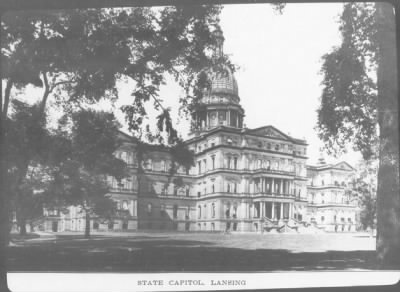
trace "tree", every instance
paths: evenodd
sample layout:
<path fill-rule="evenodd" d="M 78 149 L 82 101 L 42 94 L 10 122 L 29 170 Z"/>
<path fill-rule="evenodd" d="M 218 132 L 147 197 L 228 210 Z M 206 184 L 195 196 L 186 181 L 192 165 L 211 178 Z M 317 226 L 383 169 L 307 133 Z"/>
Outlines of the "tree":
<path fill-rule="evenodd" d="M 376 229 L 376 201 L 377 181 L 378 165 L 376 160 L 362 161 L 358 164 L 356 174 L 352 182 L 350 191 L 350 197 L 357 198 L 359 205 L 360 209 L 360 219 L 362 226 L 363 230 L 369 229 L 373 230 Z"/>
<path fill-rule="evenodd" d="M 120 145 L 118 134 L 120 125 L 117 123 L 113 114 L 104 112 L 96 112 L 92 110 L 81 110 L 73 114 L 71 119 L 65 116 L 58 130 L 58 134 L 63 136 L 70 148 L 63 160 L 59 161 L 53 171 L 52 176 L 53 177 L 47 190 L 51 203 L 56 199 L 65 206 L 79 206 L 85 216 L 86 225 L 85 230 L 85 237 L 90 237 L 90 224 L 92 215 L 96 215 L 108 218 L 112 215 L 115 210 L 115 205 L 111 198 L 105 196 L 109 191 L 109 187 L 107 183 L 107 177 L 113 176 L 119 181 L 127 175 L 126 163 L 115 157 L 115 152 Z M 71 120 L 69 123 L 64 119 Z"/>
<path fill-rule="evenodd" d="M 399 188 L 398 118 L 398 85 L 395 24 L 395 17 L 391 3 L 345 3 L 341 21 L 342 44 L 324 57 L 322 71 L 324 78 L 322 83 L 324 87 L 321 99 L 321 106 L 318 112 L 318 123 L 317 128 L 320 137 L 325 143 L 327 149 L 337 152 L 343 151 L 347 143 L 352 143 L 354 149 L 360 151 L 365 159 L 379 157 L 379 163 L 377 197 L 377 252 L 378 258 L 383 267 L 399 262 L 400 240 L 400 216 L 398 211 L 400 207 Z M 372 75 L 376 71 L 376 80 Z"/>
<path fill-rule="evenodd" d="M 2 208 L 0 224 L 1 242 L 0 258 L 5 259 L 5 247 L 8 241 L 10 200 L 15 194 L 4 188 L 9 164 L 6 153 L 9 143 L 6 122 L 9 118 L 10 107 L 14 88 L 24 88 L 29 84 L 42 87 L 43 91 L 40 101 L 39 116 L 44 116 L 50 98 L 55 98 L 64 105 L 68 111 L 72 112 L 77 104 L 93 104 L 103 98 L 112 100 L 117 98 L 117 81 L 126 78 L 133 80 L 136 86 L 132 89 L 133 102 L 125 112 L 133 127 L 140 125 L 145 113 L 143 103 L 152 100 L 159 105 L 158 91 L 164 80 L 164 72 L 172 74 L 187 88 L 194 85 L 190 81 L 193 75 L 208 62 L 207 49 L 215 43 L 210 31 L 217 22 L 220 8 L 216 6 L 189 6 L 185 5 L 155 9 L 146 8 L 70 10 L 60 11 L 39 11 L 13 12 L 2 15 L 1 36 L 1 68 L 2 80 L 6 86 L 0 101 L 0 166 L 0 204 Z M 31 157 L 27 157 L 25 164 L 29 164 Z M 0 276 L 5 279 L 4 269 Z M 166 119 L 170 120 L 169 115 L 165 114 Z"/>

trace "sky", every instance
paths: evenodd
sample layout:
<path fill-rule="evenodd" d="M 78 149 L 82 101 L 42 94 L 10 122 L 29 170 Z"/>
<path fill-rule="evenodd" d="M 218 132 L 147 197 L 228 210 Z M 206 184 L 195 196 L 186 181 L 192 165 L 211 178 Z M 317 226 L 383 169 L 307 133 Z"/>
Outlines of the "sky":
<path fill-rule="evenodd" d="M 341 13 L 343 3 L 326 3 L 310 4 L 287 4 L 282 14 L 276 13 L 270 4 L 254 4 L 242 5 L 238 4 L 224 5 L 220 18 L 222 30 L 225 38 L 224 51 L 239 68 L 235 75 L 238 82 L 241 104 L 245 111 L 245 125 L 249 128 L 255 128 L 268 125 L 272 125 L 296 138 L 305 138 L 309 144 L 308 149 L 309 164 L 315 164 L 321 155 L 320 149 L 323 145 L 314 129 L 317 122 L 317 110 L 322 89 L 321 84 L 322 76 L 319 72 L 322 64 L 321 57 L 341 42 L 338 20 Z M 179 87 L 168 79 L 168 85 L 164 86 L 161 92 L 166 104 L 172 108 L 172 113 L 177 116 L 177 96 L 184 96 Z M 354 166 L 362 156 L 351 151 L 346 155 L 336 158 L 324 154 L 325 160 L 330 164 L 344 159 Z M 189 127 L 187 121 L 176 119 L 177 126 L 184 135 L 188 132 Z"/>
<path fill-rule="evenodd" d="M 321 155 L 320 149 L 323 144 L 319 139 L 315 130 L 319 100 L 322 91 L 320 70 L 322 63 L 322 56 L 331 51 L 333 47 L 339 45 L 341 40 L 338 20 L 343 7 L 343 3 L 311 3 L 303 4 L 286 4 L 282 15 L 275 11 L 270 4 L 238 4 L 224 5 L 220 18 L 222 30 L 225 38 L 224 51 L 239 68 L 235 74 L 238 84 L 241 104 L 245 111 L 244 123 L 249 128 L 254 128 L 271 125 L 295 138 L 306 139 L 308 143 L 308 164 L 315 164 Z M 171 78 L 167 78 L 166 85 L 162 86 L 160 95 L 164 100 L 164 107 L 170 107 L 177 128 L 184 138 L 189 130 L 189 121 L 178 118 L 179 98 L 184 96 L 182 89 Z M 124 124 L 124 115 L 119 109 L 121 105 L 131 103 L 131 94 L 134 84 L 122 81 L 119 85 L 119 100 L 114 104 L 113 109 L 121 123 Z M 345 160 L 355 166 L 361 158 L 361 154 L 352 152 L 349 146 L 349 153 L 337 158 L 324 154 L 325 160 L 329 163 Z M 149 121 L 154 125 L 157 113 L 148 105 Z M 109 108 L 110 104 L 104 103 L 99 106 L 105 109 Z M 41 96 L 41 89 L 36 93 Z M 31 93 L 36 91 L 31 89 Z"/>
<path fill-rule="evenodd" d="M 319 139 L 314 128 L 317 122 L 317 115 L 316 111 L 320 103 L 319 99 L 322 91 L 321 82 L 323 77 L 320 73 L 322 62 L 321 57 L 330 51 L 341 42 L 338 20 L 343 7 L 343 3 L 316 3 L 300 4 L 287 4 L 282 14 L 276 13 L 269 4 L 227 5 L 223 9 L 221 17 L 221 25 L 225 38 L 224 50 L 240 68 L 236 75 L 239 87 L 239 95 L 246 114 L 245 123 L 250 129 L 266 125 L 272 125 L 296 138 L 305 138 L 309 144 L 308 149 L 309 163 L 315 163 L 320 156 L 320 149 L 323 144 Z M 324 155 L 326 161 L 331 162 L 341 159 L 345 159 L 354 165 L 361 157 L 358 153 L 351 152 L 346 155 L 337 159 Z"/>

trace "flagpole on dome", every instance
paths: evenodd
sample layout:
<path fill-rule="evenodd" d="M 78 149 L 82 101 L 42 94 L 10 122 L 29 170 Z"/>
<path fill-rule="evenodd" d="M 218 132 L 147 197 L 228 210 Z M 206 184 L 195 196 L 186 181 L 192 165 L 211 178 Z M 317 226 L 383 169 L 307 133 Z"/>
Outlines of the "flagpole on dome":
<path fill-rule="evenodd" d="M 213 32 L 214 36 L 216 40 L 216 47 L 214 52 L 214 56 L 217 58 L 221 58 L 223 55 L 223 48 L 225 37 L 224 39 L 223 33 L 219 25 L 217 25 L 215 30 Z"/>

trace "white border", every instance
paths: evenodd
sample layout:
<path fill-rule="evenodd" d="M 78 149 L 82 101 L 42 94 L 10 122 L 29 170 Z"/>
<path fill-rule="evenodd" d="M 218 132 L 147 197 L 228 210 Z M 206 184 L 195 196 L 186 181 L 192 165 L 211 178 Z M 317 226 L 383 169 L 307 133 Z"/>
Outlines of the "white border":
<path fill-rule="evenodd" d="M 83 273 L 8 273 L 9 289 L 14 292 L 64 292 L 68 291 L 75 292 L 81 291 L 96 292 L 117 291 L 115 292 L 180 291 L 233 290 L 247 289 L 245 290 L 262 289 L 294 288 L 331 287 L 393 285 L 400 281 L 400 271 L 384 271 L 326 272 L 299 272 L 247 273 L 156 273 L 152 274 L 138 273 L 115 274 Z M 211 285 L 223 280 L 237 280 L 235 285 Z M 158 284 L 145 284 L 145 281 L 152 281 L 156 280 Z M 188 285 L 188 280 L 197 281 L 191 285 Z"/>

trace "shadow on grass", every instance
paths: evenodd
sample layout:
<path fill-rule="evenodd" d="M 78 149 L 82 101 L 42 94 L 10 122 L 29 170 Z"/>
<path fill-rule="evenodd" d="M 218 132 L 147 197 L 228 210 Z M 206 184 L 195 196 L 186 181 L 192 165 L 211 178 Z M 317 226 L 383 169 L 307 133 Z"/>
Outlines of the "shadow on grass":
<path fill-rule="evenodd" d="M 58 236 L 55 242 L 36 242 L 20 247 L 9 247 L 8 270 L 13 271 L 71 271 L 112 272 L 199 272 L 212 271 L 216 272 L 231 271 L 245 272 L 250 271 L 271 271 L 282 270 L 287 271 L 377 269 L 375 251 L 343 251 L 305 252 L 295 253 L 285 249 L 259 249 L 253 250 L 215 246 L 212 242 L 196 240 L 189 240 L 165 239 L 161 237 L 152 237 L 149 241 L 146 236 L 131 238 L 121 238 L 102 236 L 94 236 L 87 241 L 81 236 Z"/>

